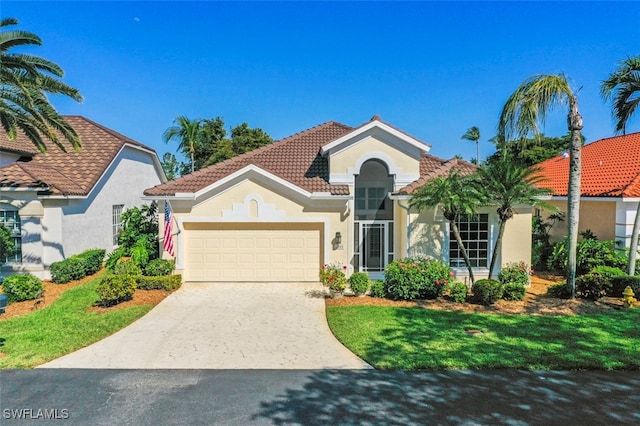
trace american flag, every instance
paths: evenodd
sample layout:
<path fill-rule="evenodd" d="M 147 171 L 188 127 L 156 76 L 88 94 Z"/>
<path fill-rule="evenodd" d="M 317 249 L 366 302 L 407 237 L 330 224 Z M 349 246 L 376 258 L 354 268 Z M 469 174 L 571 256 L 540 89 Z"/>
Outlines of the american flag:
<path fill-rule="evenodd" d="M 164 238 L 163 249 L 168 252 L 171 256 L 175 256 L 174 249 L 172 233 L 173 223 L 171 209 L 168 201 L 165 201 L 164 226 Z"/>

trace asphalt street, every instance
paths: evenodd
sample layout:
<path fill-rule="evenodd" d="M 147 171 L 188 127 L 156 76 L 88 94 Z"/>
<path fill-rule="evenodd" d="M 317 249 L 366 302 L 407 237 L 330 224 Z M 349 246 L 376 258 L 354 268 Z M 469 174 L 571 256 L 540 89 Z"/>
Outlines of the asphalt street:
<path fill-rule="evenodd" d="M 0 371 L 0 424 L 5 425 L 248 425 L 324 425 L 343 424 L 376 425 L 459 424 L 470 425 L 607 425 L 640 423 L 640 373 L 625 371 L 608 372 L 590 371 L 569 372 L 479 371 L 413 372 L 364 370 L 129 370 L 38 369 Z"/>

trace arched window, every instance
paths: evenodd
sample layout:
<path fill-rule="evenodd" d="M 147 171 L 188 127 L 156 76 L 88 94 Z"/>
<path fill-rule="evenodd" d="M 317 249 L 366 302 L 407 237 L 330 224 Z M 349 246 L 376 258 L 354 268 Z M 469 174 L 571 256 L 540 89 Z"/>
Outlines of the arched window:
<path fill-rule="evenodd" d="M 354 252 L 353 265 L 355 270 L 369 273 L 374 278 L 380 278 L 387 264 L 394 259 L 394 242 L 393 203 L 389 196 L 394 187 L 394 176 L 390 175 L 387 166 L 381 161 L 372 159 L 365 162 L 361 167 L 360 172 L 355 178 L 355 210 L 354 233 Z"/>

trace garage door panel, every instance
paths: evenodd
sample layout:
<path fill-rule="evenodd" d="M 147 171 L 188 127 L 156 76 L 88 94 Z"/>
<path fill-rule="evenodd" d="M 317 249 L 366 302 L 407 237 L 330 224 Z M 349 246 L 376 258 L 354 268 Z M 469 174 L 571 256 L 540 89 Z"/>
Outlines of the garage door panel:
<path fill-rule="evenodd" d="M 228 224 L 225 229 L 187 229 L 185 237 L 185 281 L 318 281 L 318 269 L 321 263 L 320 229 L 313 227 L 305 229 L 229 229 Z"/>

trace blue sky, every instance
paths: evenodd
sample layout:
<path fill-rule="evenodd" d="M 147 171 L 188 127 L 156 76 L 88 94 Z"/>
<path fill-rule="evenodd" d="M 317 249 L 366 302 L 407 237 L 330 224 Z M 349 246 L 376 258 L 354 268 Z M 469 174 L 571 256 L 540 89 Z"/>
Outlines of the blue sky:
<path fill-rule="evenodd" d="M 57 62 L 67 72 L 63 80 L 80 90 L 85 99 L 81 105 L 57 96 L 51 100 L 61 113 L 83 115 L 154 148 L 161 155 L 176 148 L 163 142 L 161 135 L 178 114 L 198 119 L 222 116 L 229 127 L 247 121 L 251 127 L 261 127 L 277 140 L 332 119 L 356 127 L 376 115 L 433 146 L 430 153 L 447 159 L 459 153 L 468 159 L 475 156 L 475 144 L 459 139 L 471 125 L 481 128 L 481 158 L 494 151 L 488 140 L 495 135 L 497 120 L 505 100 L 525 78 L 538 73 L 565 73 L 579 93 L 580 110 L 584 118 L 584 133 L 588 142 L 614 134 L 609 108 L 599 96 L 599 83 L 613 71 L 618 61 L 640 53 L 640 2 L 295 2 L 45 1 L 0 1 L 0 16 L 19 18 L 21 29 L 39 34 L 44 46 L 23 50 Z M 545 133 L 553 137 L 566 133 L 565 107 L 548 116 Z M 640 116 L 629 123 L 628 131 L 640 131 Z"/>

